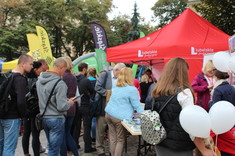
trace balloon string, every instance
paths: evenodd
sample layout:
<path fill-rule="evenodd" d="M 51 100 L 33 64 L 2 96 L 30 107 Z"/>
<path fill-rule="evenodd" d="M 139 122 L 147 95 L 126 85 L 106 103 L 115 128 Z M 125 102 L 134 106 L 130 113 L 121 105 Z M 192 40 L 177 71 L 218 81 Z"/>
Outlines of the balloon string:
<path fill-rule="evenodd" d="M 207 139 L 208 142 L 213 153 L 214 156 L 215 154 L 215 149 L 214 149 L 210 140 L 211 139 Z"/>
<path fill-rule="evenodd" d="M 215 144 L 217 147 L 218 137 L 218 133 L 216 136 L 216 144 Z"/>

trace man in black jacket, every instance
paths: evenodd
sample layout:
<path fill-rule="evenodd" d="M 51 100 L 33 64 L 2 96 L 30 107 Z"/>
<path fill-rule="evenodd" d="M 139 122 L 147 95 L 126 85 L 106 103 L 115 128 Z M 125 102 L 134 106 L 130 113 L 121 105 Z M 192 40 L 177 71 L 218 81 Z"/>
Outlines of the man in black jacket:
<path fill-rule="evenodd" d="M 81 103 L 76 113 L 77 115 L 77 120 L 75 119 L 78 123 L 79 124 L 77 129 L 78 135 L 75 141 L 80 137 L 81 122 L 83 118 L 83 123 L 84 133 L 83 137 L 84 141 L 84 152 L 86 153 L 90 153 L 96 151 L 96 149 L 91 146 L 92 144 L 91 133 L 91 125 L 92 117 L 89 112 L 90 110 L 90 95 L 92 95 L 94 91 L 94 90 L 89 79 L 86 78 L 86 76 L 88 68 L 88 64 L 84 63 L 80 63 L 78 66 L 79 73 L 76 75 L 78 86 L 79 91 L 80 95 L 84 95 L 81 98 Z"/>
<path fill-rule="evenodd" d="M 13 80 L 12 85 L 10 91 L 10 102 L 8 105 L 8 110 L 4 113 L 0 119 L 0 155 L 2 156 L 7 155 L 11 156 L 15 155 L 15 151 L 17 144 L 19 133 L 21 122 L 21 118 L 25 116 L 26 110 L 26 100 L 25 96 L 28 91 L 27 88 L 27 80 L 25 76 L 26 73 L 30 72 L 33 66 L 33 60 L 31 56 L 24 54 L 19 57 L 18 63 L 16 68 L 12 70 L 13 78 Z"/>

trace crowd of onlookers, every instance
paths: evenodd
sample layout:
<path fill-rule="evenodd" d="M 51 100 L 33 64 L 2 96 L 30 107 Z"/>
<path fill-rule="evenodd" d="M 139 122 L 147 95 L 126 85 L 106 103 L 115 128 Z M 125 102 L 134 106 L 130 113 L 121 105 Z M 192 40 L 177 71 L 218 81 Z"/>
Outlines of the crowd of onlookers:
<path fill-rule="evenodd" d="M 103 71 L 98 74 L 95 68 L 89 68 L 87 63 L 79 63 L 77 73 L 72 73 L 72 60 L 68 57 L 61 57 L 56 59 L 53 66 L 50 70 L 46 61 L 42 59 L 37 61 L 33 61 L 32 57 L 24 54 L 19 57 L 17 67 L 11 71 L 14 75 L 14 80 L 10 94 L 12 99 L 8 107 L 6 114 L 0 120 L 0 155 L 4 156 L 13 156 L 16 148 L 22 118 L 24 130 L 22 141 L 22 147 L 25 156 L 30 156 L 29 149 L 29 139 L 32 134 L 32 143 L 33 155 L 38 156 L 46 150 L 41 146 L 39 137 L 40 132 L 35 125 L 35 119 L 38 113 L 43 114 L 42 124 L 45 132 L 48 143 L 47 147 L 47 155 L 52 156 L 67 156 L 67 154 L 79 155 L 78 149 L 83 147 L 84 153 L 91 153 L 97 151 L 98 156 L 105 156 L 104 143 L 105 139 L 109 138 L 109 151 L 111 156 L 120 156 L 122 155 L 126 134 L 126 130 L 121 123 L 122 120 L 132 118 L 134 111 L 140 114 L 146 109 L 152 109 L 159 111 L 162 105 L 169 97 L 174 96 L 171 101 L 164 109 L 160 115 L 161 121 L 167 132 L 167 138 L 155 147 L 157 156 L 171 155 L 178 156 L 184 156 L 193 155 L 193 150 L 196 146 L 203 155 L 208 156 L 217 155 L 211 150 L 206 148 L 204 140 L 190 135 L 185 132 L 181 126 L 179 120 L 179 112 L 187 106 L 196 104 L 208 111 L 213 104 L 221 100 L 225 100 L 235 104 L 235 89 L 227 81 L 229 75 L 215 69 L 213 65 L 212 61 L 208 61 L 200 73 L 196 76 L 191 85 L 188 75 L 188 64 L 183 58 L 174 58 L 167 63 L 158 81 L 154 78 L 150 69 L 146 70 L 141 77 L 140 81 L 132 78 L 132 70 L 122 63 L 117 63 L 111 71 Z M 218 136 L 218 147 L 223 156 L 235 154 L 235 138 L 231 130 Z M 97 99 L 101 106 L 101 111 L 99 115 L 94 115 L 95 113 L 91 111 L 91 104 Z M 81 135 L 81 128 L 83 132 L 84 147 L 79 146 L 79 139 Z M 152 99 L 156 99 L 152 108 Z M 145 102 L 145 108 L 140 104 Z"/>
<path fill-rule="evenodd" d="M 83 148 L 85 153 L 95 152 L 97 149 L 98 155 L 104 155 L 104 136 L 107 136 L 107 123 L 105 119 L 106 91 L 111 89 L 116 85 L 117 79 L 121 70 L 125 65 L 121 63 L 117 64 L 112 71 L 104 72 L 98 77 L 95 68 L 88 68 L 88 64 L 84 63 L 78 64 L 78 73 L 72 73 L 72 60 L 68 57 L 63 57 L 56 59 L 52 68 L 50 71 L 46 60 L 42 59 L 35 61 L 28 55 L 21 55 L 16 68 L 9 71 L 14 74 L 14 81 L 12 85 L 12 90 L 10 94 L 12 96 L 12 100 L 6 113 L 1 120 L 0 131 L 1 144 L 0 145 L 0 151 L 1 155 L 14 155 L 15 150 L 19 134 L 17 131 L 21 128 L 22 134 L 22 147 L 25 156 L 29 156 L 30 138 L 32 134 L 32 143 L 33 155 L 37 156 L 46 150 L 48 155 L 67 155 L 67 151 L 75 155 L 79 155 L 78 149 Z M 139 102 L 135 105 L 139 105 L 140 99 L 143 103 L 146 98 L 148 87 L 153 82 L 150 69 L 143 77 L 143 82 L 137 81 L 139 93 L 135 100 Z M 40 144 L 40 132 L 35 125 L 35 119 L 38 113 L 43 114 L 43 119 L 42 123 L 48 142 L 46 149 Z M 90 110 L 90 103 L 91 99 L 95 99 L 96 94 L 100 94 L 102 101 L 102 113 L 98 116 L 94 116 Z M 79 145 L 79 139 L 81 132 L 81 127 L 83 127 L 84 148 Z M 134 81 L 130 75 L 131 85 Z M 124 79 L 122 85 L 125 87 L 126 83 Z M 92 146 L 92 142 L 96 143 L 95 147 Z M 72 99 L 77 96 L 80 97 L 75 100 Z M 106 77 L 105 82 L 103 77 Z"/>

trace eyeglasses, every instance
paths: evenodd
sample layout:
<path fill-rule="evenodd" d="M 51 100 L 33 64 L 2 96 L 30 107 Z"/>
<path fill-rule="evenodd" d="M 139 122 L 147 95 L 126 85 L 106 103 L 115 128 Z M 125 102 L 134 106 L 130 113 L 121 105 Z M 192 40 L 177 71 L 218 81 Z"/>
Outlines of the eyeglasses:
<path fill-rule="evenodd" d="M 211 70 L 207 71 L 209 72 L 215 72 L 217 70 L 215 69 Z"/>

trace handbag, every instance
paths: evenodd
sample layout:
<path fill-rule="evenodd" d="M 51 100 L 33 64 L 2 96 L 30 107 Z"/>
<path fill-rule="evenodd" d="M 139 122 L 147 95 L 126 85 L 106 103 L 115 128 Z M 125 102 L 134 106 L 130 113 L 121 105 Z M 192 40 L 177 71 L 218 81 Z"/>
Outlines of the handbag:
<path fill-rule="evenodd" d="M 42 122 L 43 117 L 46 111 L 47 106 L 48 106 L 53 93 L 56 86 L 61 79 L 59 79 L 55 84 L 53 87 L 48 99 L 44 110 L 42 114 L 38 113 L 35 118 L 35 125 L 37 130 L 39 131 L 43 129 Z"/>
<path fill-rule="evenodd" d="M 103 105 L 103 96 L 97 92 L 96 92 L 95 96 L 92 98 L 90 98 L 90 114 L 92 117 L 96 117 L 104 115 L 103 112 L 104 114 L 102 103 Z M 103 83 L 102 86 L 104 88 L 105 88 L 105 84 L 107 80 L 108 74 L 109 73 L 105 71 L 104 85 Z"/>
<path fill-rule="evenodd" d="M 154 145 L 156 145 L 163 141 L 166 137 L 167 136 L 165 128 L 163 126 L 160 121 L 160 115 L 159 115 L 162 111 L 167 105 L 177 94 L 170 96 L 166 101 L 162 107 L 159 111 L 159 114 L 158 112 L 153 110 L 153 105 L 154 107 L 155 101 L 154 97 L 152 100 L 152 109 L 144 111 L 140 116 L 141 127 L 142 137 L 147 143 Z"/>

